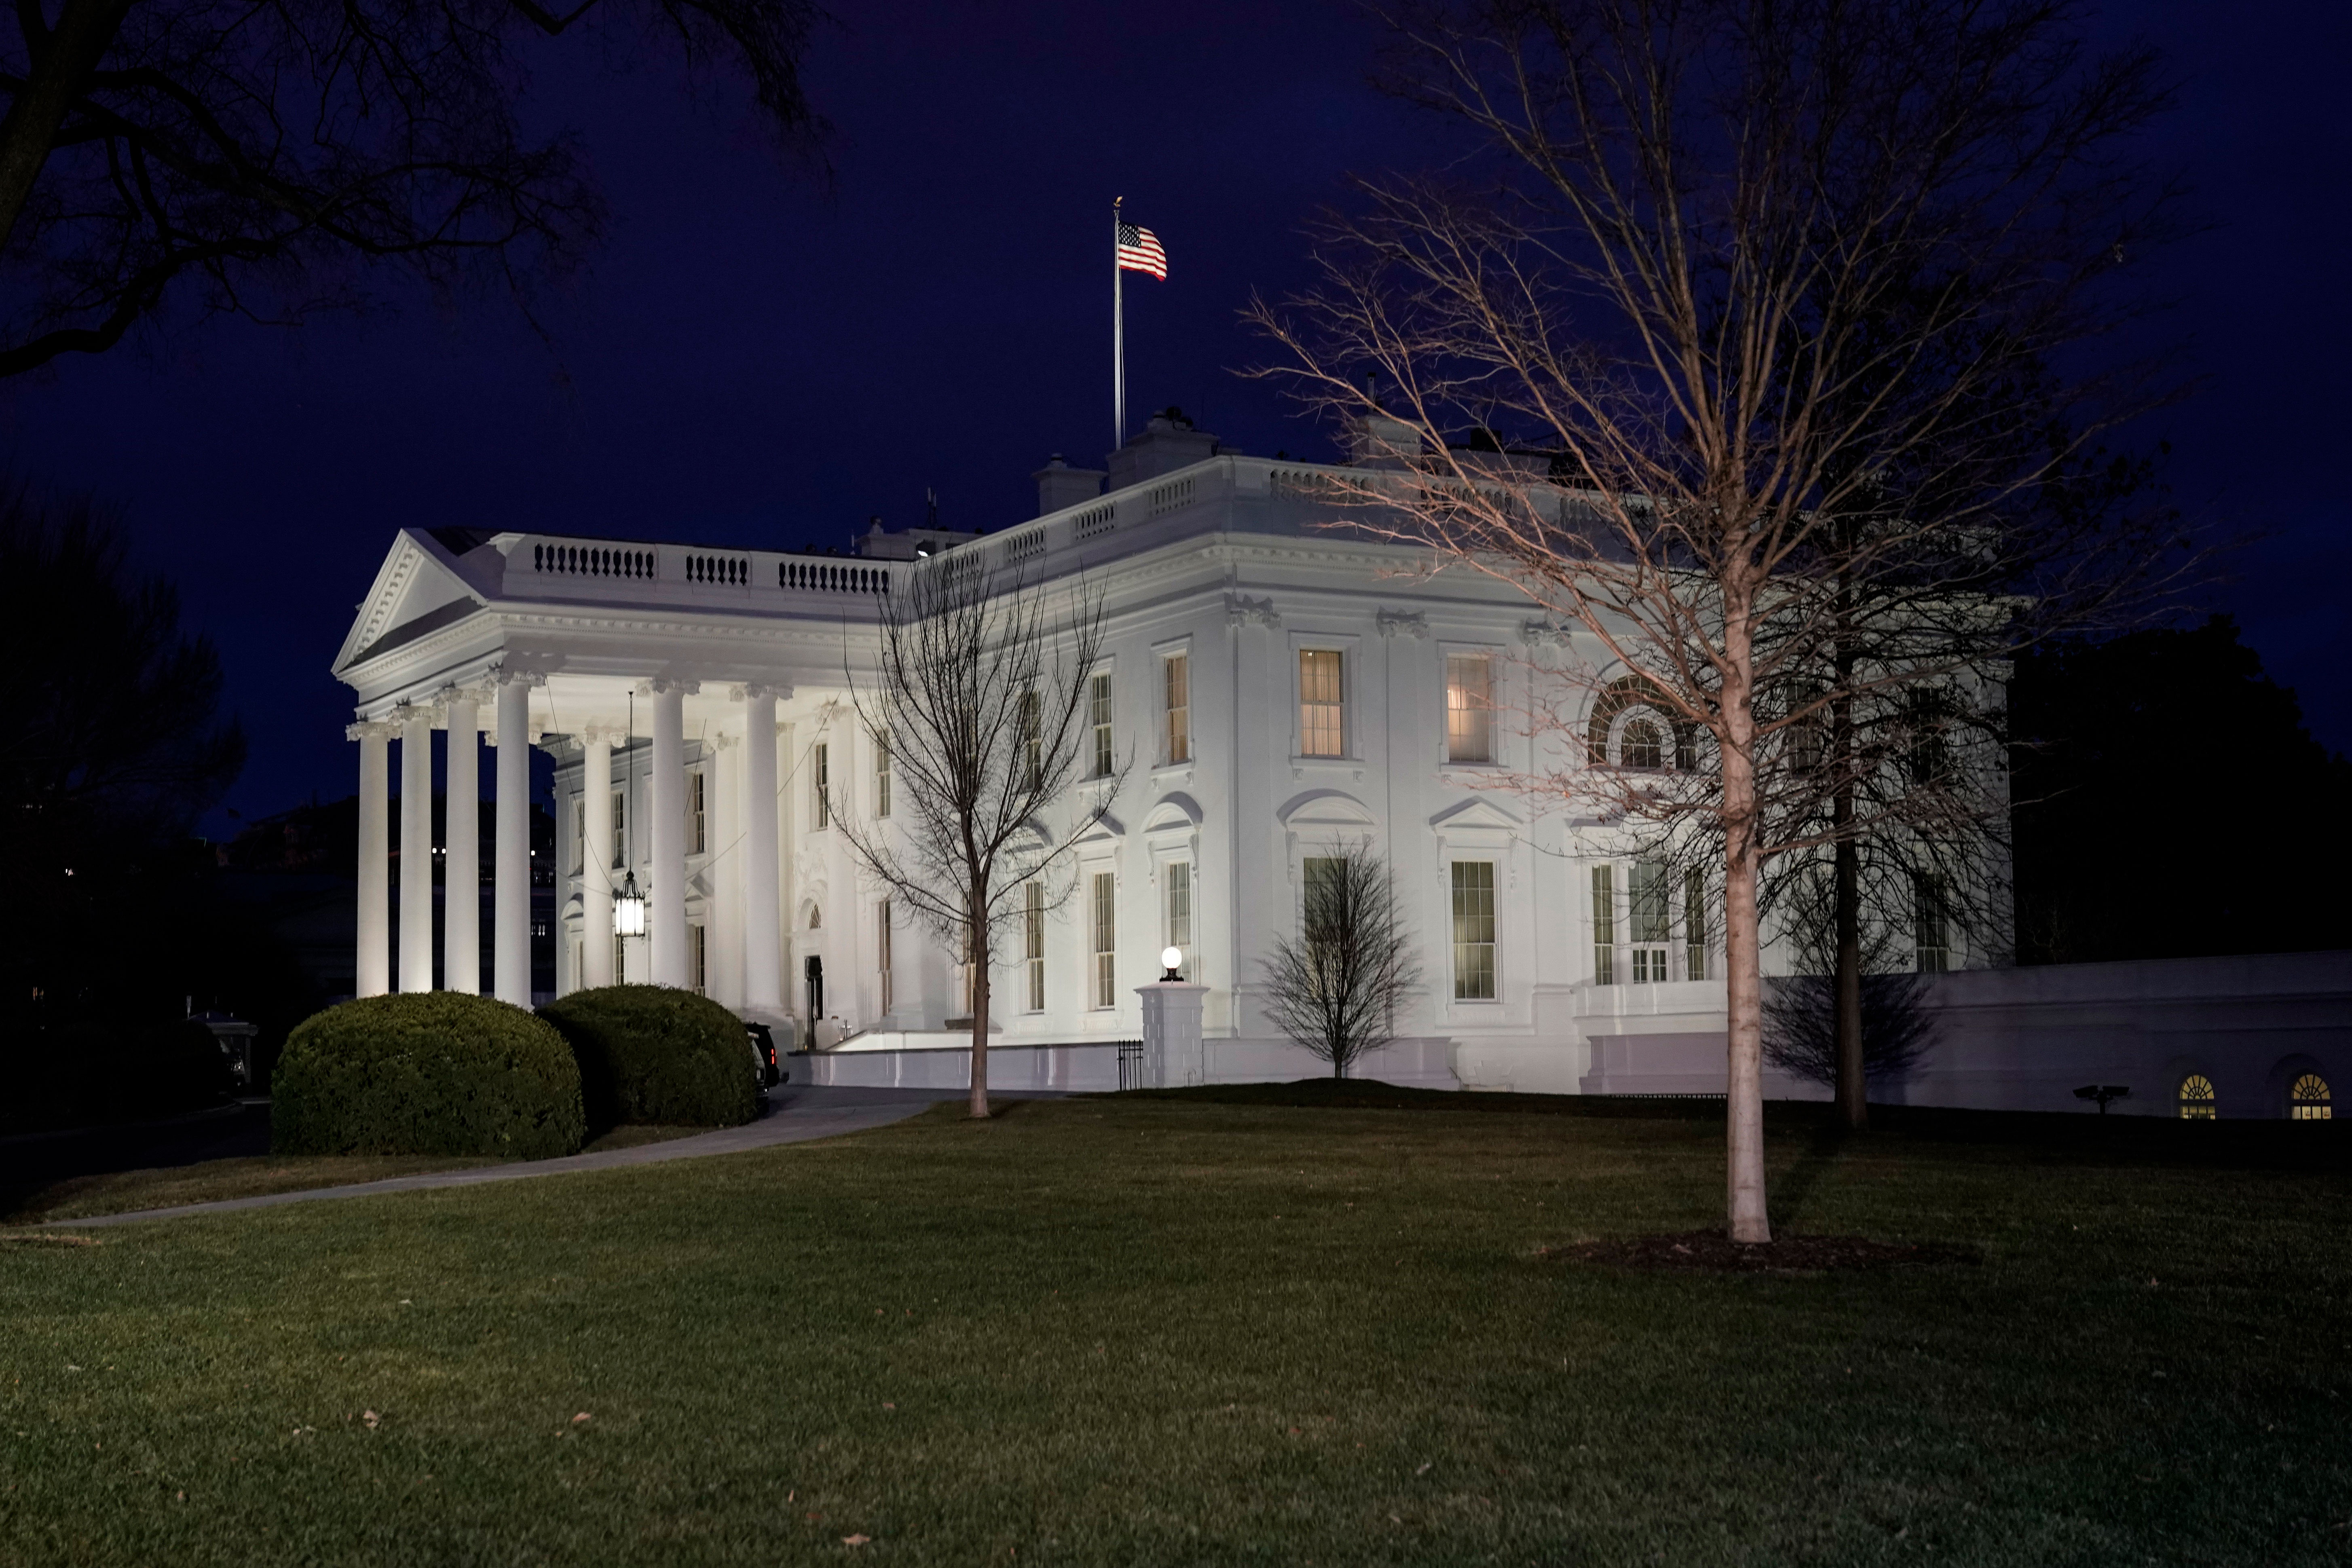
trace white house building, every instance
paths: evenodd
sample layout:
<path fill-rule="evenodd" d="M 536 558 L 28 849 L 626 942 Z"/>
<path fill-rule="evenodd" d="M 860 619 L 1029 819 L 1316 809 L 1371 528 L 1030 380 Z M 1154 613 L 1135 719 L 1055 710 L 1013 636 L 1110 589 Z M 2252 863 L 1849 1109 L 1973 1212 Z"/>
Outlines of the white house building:
<path fill-rule="evenodd" d="M 1319 1069 L 1265 1021 L 1261 959 L 1296 921 L 1307 859 L 1362 842 L 1387 858 L 1421 949 L 1422 985 L 1393 1047 L 1361 1070 L 1394 1081 L 1560 1092 L 1720 1092 L 1726 1073 L 1718 927 L 1701 893 L 1613 856 L 1606 826 L 1494 784 L 1533 763 L 1530 739 L 1494 718 L 1532 667 L 1601 658 L 1503 587 L 1466 574 L 1416 578 L 1410 552 L 1318 530 L 1317 466 L 1219 452 L 1213 437 L 1163 416 L 1111 458 L 1107 474 L 1052 464 L 1038 473 L 1041 516 L 982 535 L 875 532 L 850 556 L 432 528 L 401 532 L 333 666 L 357 695 L 362 837 L 359 993 L 433 985 L 431 889 L 392 908 L 385 861 L 391 744 L 398 742 L 404 796 L 430 797 L 434 729 L 448 731 L 446 864 L 476 864 L 478 734 L 494 747 L 499 821 L 491 991 L 529 1005 L 528 746 L 556 756 L 559 990 L 639 980 L 689 987 L 822 1047 L 947 1047 L 962 990 L 950 955 L 862 880 L 833 815 L 887 811 L 888 763 L 845 700 L 875 656 L 877 599 L 902 574 L 971 556 L 1045 584 L 1082 573 L 1105 603 L 1107 639 L 1087 703 L 1108 755 L 1134 760 L 1106 818 L 1076 852 L 1076 896 L 1014 934 L 992 977 L 997 1047 L 1077 1047 L 1139 1035 L 1139 995 L 1172 944 L 1202 993 L 1202 1047 L 1172 1078 L 1297 1078 Z M 475 989 L 474 900 L 451 898 L 444 937 L 449 985 Z M 1658 749 L 1664 727 L 1634 707 L 1609 717 L 1612 761 Z M 615 938 L 611 899 L 633 879 L 650 901 L 646 936 Z M 430 813 L 403 814 L 402 863 L 430 864 Z M 1918 934 L 1938 967 L 1969 967 L 1941 933 Z M 1008 1052 L 997 1072 L 1071 1082 Z M 1771 1078 L 1768 1094 L 1816 1092 Z"/>

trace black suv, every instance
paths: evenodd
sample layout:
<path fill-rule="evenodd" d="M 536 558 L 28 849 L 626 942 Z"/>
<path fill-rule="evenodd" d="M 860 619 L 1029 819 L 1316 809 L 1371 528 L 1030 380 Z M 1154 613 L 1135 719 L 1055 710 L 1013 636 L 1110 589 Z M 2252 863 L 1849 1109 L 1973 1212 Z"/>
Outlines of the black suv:
<path fill-rule="evenodd" d="M 749 1021 L 745 1026 L 754 1062 L 755 1080 L 761 1089 L 776 1087 L 785 1081 L 786 1075 L 781 1068 L 777 1051 L 769 1026 Z"/>

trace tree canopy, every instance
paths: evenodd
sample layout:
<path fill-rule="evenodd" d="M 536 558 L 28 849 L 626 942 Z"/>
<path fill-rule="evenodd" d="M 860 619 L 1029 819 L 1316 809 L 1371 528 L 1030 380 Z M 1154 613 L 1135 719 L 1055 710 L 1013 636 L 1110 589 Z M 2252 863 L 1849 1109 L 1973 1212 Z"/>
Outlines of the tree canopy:
<path fill-rule="evenodd" d="M 0 58 L 0 375 L 24 374 L 68 353 L 107 351 L 177 294 L 205 310 L 280 322 L 361 302 L 373 272 L 400 268 L 438 291 L 482 286 L 527 299 L 537 282 L 574 264 L 603 232 L 604 204 L 573 134 L 527 131 L 521 111 L 538 41 L 592 34 L 614 58 L 672 55 L 706 84 L 721 75 L 743 82 L 779 148 L 810 150 L 824 128 L 805 95 L 800 66 L 820 13 L 804 0 L 592 0 L 551 10 L 531 0 L 276 0 L 256 5 L 211 0 L 62 0 L 53 19 L 40 0 L 22 0 L 17 35 Z"/>

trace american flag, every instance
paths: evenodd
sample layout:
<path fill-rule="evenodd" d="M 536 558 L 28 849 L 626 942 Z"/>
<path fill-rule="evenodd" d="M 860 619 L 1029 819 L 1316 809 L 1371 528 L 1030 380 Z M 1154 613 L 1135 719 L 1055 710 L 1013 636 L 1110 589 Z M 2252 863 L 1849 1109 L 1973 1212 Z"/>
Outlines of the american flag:
<path fill-rule="evenodd" d="M 1165 280 L 1167 276 L 1167 260 L 1160 244 L 1150 231 L 1121 220 L 1117 226 L 1117 269 L 1147 272 L 1158 279 Z"/>

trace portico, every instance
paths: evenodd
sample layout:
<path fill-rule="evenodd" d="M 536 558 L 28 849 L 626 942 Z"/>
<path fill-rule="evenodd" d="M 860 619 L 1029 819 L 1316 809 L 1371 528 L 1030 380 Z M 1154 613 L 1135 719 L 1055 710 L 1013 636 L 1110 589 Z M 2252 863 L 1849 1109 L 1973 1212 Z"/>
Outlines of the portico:
<path fill-rule="evenodd" d="M 845 656 L 859 663 L 887 567 L 828 558 L 601 544 L 453 530 L 411 530 L 402 533 L 334 667 L 358 694 L 359 839 L 358 994 L 446 988 L 530 1005 L 530 751 L 550 752 L 567 783 L 557 802 L 558 990 L 636 980 L 702 990 L 750 1016 L 784 1017 L 792 828 L 782 817 L 792 726 L 778 712 L 812 677 L 824 685 L 815 702 L 837 696 Z M 482 744 L 495 749 L 491 805 L 497 828 L 487 973 L 478 921 Z M 633 875 L 650 904 L 643 939 L 613 936 L 613 894 Z M 390 802 L 396 746 L 401 810 L 395 847 Z M 436 914 L 434 866 L 446 884 Z M 446 801 L 435 843 L 435 795 Z"/>

